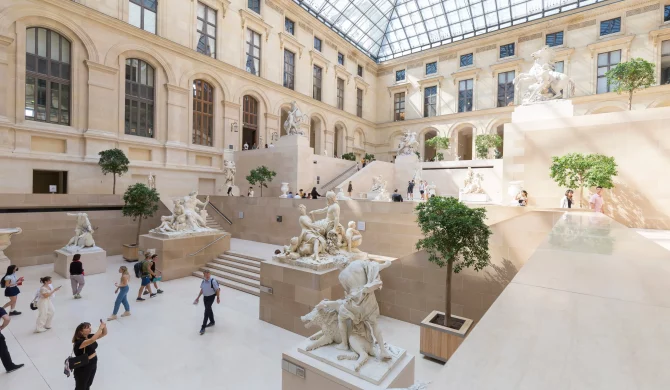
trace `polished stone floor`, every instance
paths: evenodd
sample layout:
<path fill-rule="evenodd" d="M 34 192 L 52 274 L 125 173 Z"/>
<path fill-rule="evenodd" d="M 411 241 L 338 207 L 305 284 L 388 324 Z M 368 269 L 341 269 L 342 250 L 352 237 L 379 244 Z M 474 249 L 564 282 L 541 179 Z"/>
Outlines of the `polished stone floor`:
<path fill-rule="evenodd" d="M 198 333 L 203 311 L 202 303 L 197 307 L 192 304 L 199 290 L 199 279 L 189 277 L 163 283 L 164 294 L 145 302 L 135 303 L 139 280 L 133 275 L 131 279 L 131 306 L 132 316 L 108 323 L 109 335 L 99 342 L 99 366 L 93 388 L 97 390 L 140 389 L 182 390 L 187 389 L 242 389 L 281 390 L 281 353 L 301 342 L 302 337 L 257 319 L 259 298 L 223 287 L 222 303 L 214 307 L 217 324 L 202 337 Z M 124 263 L 120 256 L 108 257 L 107 273 L 87 277 L 81 300 L 72 300 L 69 281 L 54 274 L 52 265 L 21 268 L 19 274 L 27 279 L 19 298 L 19 308 L 24 314 L 13 318 L 8 328 L 3 331 L 14 361 L 27 364 L 25 368 L 7 375 L 0 367 L 0 389 L 37 390 L 62 390 L 74 388 L 74 379 L 63 376 L 63 362 L 72 349 L 71 338 L 75 328 L 82 320 L 95 324 L 110 315 L 115 297 L 114 284 L 118 279 L 117 268 Z M 429 381 L 444 366 L 424 358 L 419 354 L 419 326 L 387 318 L 382 318 L 381 324 L 390 343 L 402 346 L 416 356 L 416 380 Z M 62 292 L 55 297 L 56 312 L 52 330 L 41 334 L 34 333 L 36 314 L 27 307 L 38 286 L 39 276 L 53 275 L 54 286 L 63 285 Z M 269 247 L 259 247 L 259 254 L 264 253 Z"/>

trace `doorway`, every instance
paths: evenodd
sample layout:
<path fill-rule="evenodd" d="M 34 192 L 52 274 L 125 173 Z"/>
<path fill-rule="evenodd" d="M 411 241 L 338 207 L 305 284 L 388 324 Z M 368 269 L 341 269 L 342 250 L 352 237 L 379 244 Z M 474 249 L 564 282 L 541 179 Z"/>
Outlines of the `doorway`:
<path fill-rule="evenodd" d="M 68 172 L 66 171 L 33 170 L 33 194 L 47 194 L 52 193 L 63 194 L 67 194 L 67 180 Z"/>
<path fill-rule="evenodd" d="M 257 143 L 257 133 L 259 120 L 258 107 L 258 102 L 253 96 L 246 95 L 243 99 L 243 119 L 242 142 L 242 146 L 246 143 L 251 150 Z"/>

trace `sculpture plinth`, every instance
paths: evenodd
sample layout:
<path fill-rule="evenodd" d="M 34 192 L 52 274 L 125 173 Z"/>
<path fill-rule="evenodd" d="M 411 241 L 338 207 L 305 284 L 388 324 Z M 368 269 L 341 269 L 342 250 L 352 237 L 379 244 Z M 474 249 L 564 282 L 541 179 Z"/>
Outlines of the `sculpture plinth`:
<path fill-rule="evenodd" d="M 8 248 L 11 244 L 11 236 L 15 234 L 21 234 L 23 229 L 16 227 L 18 228 L 6 228 L 0 229 L 0 270 L 5 270 L 10 264 L 10 259 L 4 254 L 4 250 Z"/>
<path fill-rule="evenodd" d="M 80 260 L 86 275 L 92 275 L 106 272 L 107 260 L 106 251 L 99 247 L 95 246 L 94 247 L 78 248 L 75 250 L 71 247 L 65 247 L 55 251 L 56 260 L 54 262 L 54 272 L 67 279 L 70 276 L 69 271 L 69 267 L 75 254 L 80 254 Z"/>

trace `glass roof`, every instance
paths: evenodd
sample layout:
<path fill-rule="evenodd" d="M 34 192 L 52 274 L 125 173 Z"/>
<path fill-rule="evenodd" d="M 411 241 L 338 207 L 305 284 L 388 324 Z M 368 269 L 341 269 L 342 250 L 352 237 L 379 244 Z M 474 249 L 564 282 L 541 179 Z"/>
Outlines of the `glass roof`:
<path fill-rule="evenodd" d="M 388 60 L 417 52 L 548 16 L 601 2 L 607 0 L 293 0 L 299 5 L 377 62 Z"/>

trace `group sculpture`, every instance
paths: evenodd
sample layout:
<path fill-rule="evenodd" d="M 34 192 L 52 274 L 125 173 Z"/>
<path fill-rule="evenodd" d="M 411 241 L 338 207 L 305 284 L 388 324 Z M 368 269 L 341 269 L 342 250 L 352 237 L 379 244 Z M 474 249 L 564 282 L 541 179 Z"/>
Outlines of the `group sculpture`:
<path fill-rule="evenodd" d="M 224 184 L 226 188 L 234 186 L 234 182 L 236 171 L 235 161 L 225 160 L 224 159 L 224 163 L 223 172 L 225 180 L 225 184 Z"/>
<path fill-rule="evenodd" d="M 161 226 L 151 230 L 152 233 L 179 233 L 200 232 L 214 230 L 207 227 L 206 223 L 207 213 L 205 208 L 209 201 L 209 195 L 204 202 L 197 199 L 198 191 L 192 191 L 189 195 L 181 198 L 174 199 L 174 208 L 171 216 L 161 216 Z"/>
<path fill-rule="evenodd" d="M 555 53 L 550 47 L 545 46 L 531 55 L 535 62 L 528 73 L 521 73 L 514 79 L 515 95 L 520 97 L 522 106 L 523 105 L 552 100 L 572 97 L 574 93 L 575 84 L 566 74 L 555 71 L 555 65 L 554 61 Z"/>
<path fill-rule="evenodd" d="M 358 248 L 362 242 L 362 237 L 353 221 L 349 222 L 346 230 L 340 223 L 340 207 L 333 191 L 326 192 L 327 207 L 308 212 L 304 204 L 298 205 L 300 216 L 298 220 L 301 230 L 300 235 L 292 238 L 289 245 L 285 245 L 282 252 L 273 257 L 278 261 L 314 269 L 325 269 L 333 267 L 336 261 L 348 261 L 354 259 L 366 258 L 368 254 L 361 252 Z M 314 215 L 325 214 L 325 218 L 316 220 Z"/>
<path fill-rule="evenodd" d="M 95 247 L 95 242 L 92 236 L 94 230 L 90 223 L 87 213 L 67 213 L 67 215 L 77 217 L 77 224 L 75 228 L 75 234 L 63 248 L 66 249 L 70 252 L 76 252 L 84 248 Z"/>
<path fill-rule="evenodd" d="M 398 151 L 397 155 L 400 156 L 411 155 L 415 154 L 419 147 L 419 143 L 417 140 L 417 136 L 416 132 L 411 132 L 408 130 L 403 136 L 398 147 Z"/>
<path fill-rule="evenodd" d="M 357 360 L 353 368 L 357 373 L 371 356 L 383 361 L 392 359 L 393 348 L 385 344 L 382 332 L 377 321 L 380 314 L 379 308 L 374 291 L 382 288 L 382 281 L 380 277 L 380 272 L 391 265 L 390 260 L 383 263 L 365 259 L 350 262 L 337 262 L 338 268 L 342 270 L 339 275 L 339 280 L 344 289 L 345 297 L 339 300 L 333 300 L 324 299 L 309 313 L 300 318 L 307 328 L 318 326 L 321 330 L 310 338 L 310 343 L 305 347 L 306 351 L 310 351 L 336 343 L 336 349 L 342 352 L 337 356 L 337 360 Z"/>
<path fill-rule="evenodd" d="M 373 177 L 373 183 L 370 192 L 375 196 L 371 199 L 374 201 L 386 202 L 391 201 L 390 195 L 386 189 L 387 181 L 383 179 L 382 175 L 378 175 L 380 176 Z"/>
<path fill-rule="evenodd" d="M 469 167 L 468 172 L 464 181 L 464 187 L 460 189 L 460 194 L 480 194 L 484 193 L 482 186 L 483 176 L 480 172 L 475 174 L 471 167 Z"/>
<path fill-rule="evenodd" d="M 299 128 L 304 118 L 303 114 L 297 106 L 296 102 L 294 100 L 291 104 L 291 109 L 288 111 L 286 120 L 285 120 L 283 125 L 285 131 L 287 135 L 304 135 L 300 128 Z"/>

